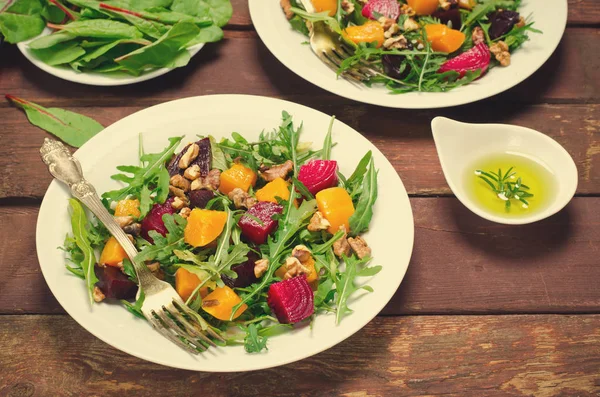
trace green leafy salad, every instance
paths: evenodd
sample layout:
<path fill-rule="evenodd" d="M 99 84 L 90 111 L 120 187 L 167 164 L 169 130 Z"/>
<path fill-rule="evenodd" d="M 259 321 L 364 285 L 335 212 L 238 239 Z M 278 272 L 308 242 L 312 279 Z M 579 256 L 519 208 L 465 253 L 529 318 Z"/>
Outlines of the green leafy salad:
<path fill-rule="evenodd" d="M 188 48 L 201 43 L 216 42 L 223 38 L 221 27 L 227 23 L 232 14 L 232 8 L 229 0 L 108 0 L 104 1 L 90 0 L 0 0 L 0 32 L 8 43 L 18 43 L 38 37 L 27 45 L 36 58 L 51 66 L 68 66 L 77 71 L 85 72 L 90 71 L 102 73 L 123 72 L 137 76 L 151 69 L 183 67 L 191 60 Z M 40 36 L 46 27 L 53 30 L 52 34 Z"/>
<path fill-rule="evenodd" d="M 353 173 L 347 177 L 339 171 L 337 162 L 331 159 L 333 118 L 321 149 L 315 150 L 300 140 L 302 126 L 296 128 L 290 115 L 283 111 L 281 125 L 273 131 L 261 133 L 257 141 L 249 141 L 236 132 L 219 142 L 210 136 L 188 143 L 176 154 L 183 137 L 170 138 L 167 147 L 160 153 L 145 153 L 140 136 L 139 165 L 121 165 L 112 178 L 124 184 L 120 189 L 103 193 L 103 201 L 124 231 L 129 234 L 139 252 L 135 259 L 139 263 L 145 263 L 155 276 L 172 284 L 183 300 L 219 331 L 228 344 L 244 344 L 247 352 L 259 352 L 267 348 L 267 337 L 286 331 L 295 324 L 312 322 L 317 313 L 332 313 L 338 323 L 350 312 L 349 301 L 358 290 L 373 291 L 370 287 L 358 283 L 357 277 L 373 276 L 381 270 L 381 266 L 371 266 L 371 249 L 361 235 L 368 230 L 377 196 L 377 171 L 370 150 L 358 163 Z M 120 245 L 93 216 L 88 215 L 77 199 L 70 199 L 72 233 L 68 235 L 63 248 L 68 256 L 67 270 L 85 280 L 91 302 L 120 300 L 130 312 L 142 318 L 143 291 L 139 291 L 134 268 Z"/>
<path fill-rule="evenodd" d="M 324 24 L 336 35 L 339 46 L 349 55 L 345 56 L 338 51 L 335 56 L 327 56 L 327 63 L 335 64 L 338 74 L 361 82 L 369 86 L 373 84 L 384 84 L 392 93 L 421 92 L 443 92 L 468 84 L 481 77 L 490 69 L 497 66 L 510 67 L 512 53 L 516 51 L 528 40 L 530 32 L 541 33 L 533 27 L 533 20 L 520 14 L 521 0 L 311 0 L 315 12 L 307 12 L 300 0 L 282 0 L 282 8 L 292 28 L 308 36 L 312 35 L 308 27 Z"/>

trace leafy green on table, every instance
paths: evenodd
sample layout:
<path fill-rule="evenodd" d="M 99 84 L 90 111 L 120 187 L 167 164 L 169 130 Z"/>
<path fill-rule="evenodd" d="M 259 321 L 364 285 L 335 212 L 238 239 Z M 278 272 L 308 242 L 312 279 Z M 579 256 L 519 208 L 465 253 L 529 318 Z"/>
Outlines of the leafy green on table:
<path fill-rule="evenodd" d="M 80 114 L 58 108 L 45 108 L 32 102 L 7 94 L 6 98 L 16 106 L 22 108 L 25 112 L 30 122 L 35 125 L 54 135 L 68 144 L 74 147 L 80 147 L 96 134 L 104 129 L 102 125 L 90 118 Z"/>

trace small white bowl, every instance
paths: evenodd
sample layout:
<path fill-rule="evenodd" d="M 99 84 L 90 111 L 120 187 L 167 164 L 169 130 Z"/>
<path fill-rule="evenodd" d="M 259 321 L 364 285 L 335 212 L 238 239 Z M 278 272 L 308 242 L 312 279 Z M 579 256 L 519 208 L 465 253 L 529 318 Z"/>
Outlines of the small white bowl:
<path fill-rule="evenodd" d="M 456 197 L 470 210 L 481 217 L 494 222 L 505 224 L 527 224 L 541 220 L 553 215 L 565 207 L 573 197 L 576 191 L 578 183 L 578 174 L 576 166 L 570 154 L 556 141 L 544 134 L 534 130 L 520 126 L 500 124 L 474 124 L 464 123 L 441 117 L 437 117 L 432 120 L 431 127 L 439 158 L 446 180 Z M 466 168 L 479 158 L 488 154 L 498 154 L 504 152 L 517 152 L 534 158 L 545 165 L 554 175 L 557 181 L 555 197 L 552 203 L 544 210 L 530 215 L 518 218 L 507 218 L 487 212 L 474 202 L 466 192 L 465 179 Z"/>

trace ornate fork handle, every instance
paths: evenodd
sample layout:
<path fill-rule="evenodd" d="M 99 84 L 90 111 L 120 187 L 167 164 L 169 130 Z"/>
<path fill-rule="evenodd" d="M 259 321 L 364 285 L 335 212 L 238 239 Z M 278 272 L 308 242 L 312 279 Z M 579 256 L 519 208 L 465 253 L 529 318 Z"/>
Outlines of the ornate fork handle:
<path fill-rule="evenodd" d="M 43 145 L 40 150 L 43 162 L 47 165 L 51 174 L 58 180 L 69 186 L 74 197 L 78 199 L 102 222 L 123 248 L 133 264 L 139 281 L 143 288 L 144 284 L 152 283 L 154 277 L 144 264 L 137 263 L 134 259 L 138 252 L 136 248 L 126 234 L 116 222 L 111 214 L 106 210 L 99 197 L 94 187 L 84 178 L 80 163 L 61 142 L 46 138 Z"/>

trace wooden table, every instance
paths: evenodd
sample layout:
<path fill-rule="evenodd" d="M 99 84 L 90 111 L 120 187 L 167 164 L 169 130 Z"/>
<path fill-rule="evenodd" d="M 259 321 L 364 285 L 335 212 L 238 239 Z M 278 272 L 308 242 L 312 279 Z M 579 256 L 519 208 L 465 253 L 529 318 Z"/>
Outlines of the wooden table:
<path fill-rule="evenodd" d="M 556 53 L 534 76 L 510 91 L 480 103 L 445 110 L 425 111 L 392 110 L 360 104 L 329 94 L 291 73 L 270 54 L 253 30 L 245 0 L 233 0 L 235 12 L 222 43 L 207 46 L 187 67 L 136 86 L 106 88 L 83 86 L 60 80 L 35 68 L 13 47 L 3 48 L 0 60 L 0 93 L 10 93 L 47 106 L 62 107 L 88 115 L 107 125 L 148 106 L 182 97 L 221 93 L 245 93 L 283 98 L 333 114 L 367 136 L 392 162 L 410 192 L 416 230 L 414 253 L 406 278 L 381 315 L 350 339 L 314 357 L 276 369 L 249 373 L 211 374 L 169 369 L 129 356 L 96 339 L 67 316 L 50 293 L 41 274 L 35 252 L 35 223 L 41 199 L 51 179 L 37 153 L 46 133 L 29 124 L 23 113 L 0 101 L 0 396 L 119 395 L 294 396 L 464 395 L 519 396 L 600 396 L 600 55 L 600 2 L 596 0 L 569 0 L 569 27 Z M 560 214 L 532 226 L 510 227 L 489 223 L 471 214 L 452 195 L 443 177 L 429 129 L 429 121 L 438 114 L 467 121 L 513 123 L 540 130 L 559 141 L 575 159 L 580 178 L 577 196 Z"/>

